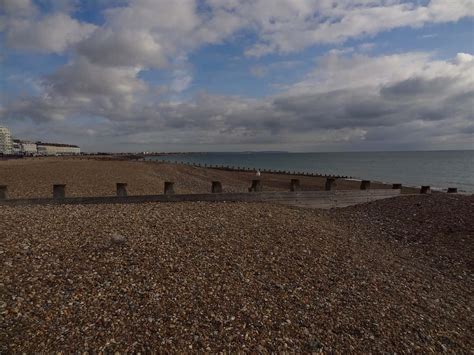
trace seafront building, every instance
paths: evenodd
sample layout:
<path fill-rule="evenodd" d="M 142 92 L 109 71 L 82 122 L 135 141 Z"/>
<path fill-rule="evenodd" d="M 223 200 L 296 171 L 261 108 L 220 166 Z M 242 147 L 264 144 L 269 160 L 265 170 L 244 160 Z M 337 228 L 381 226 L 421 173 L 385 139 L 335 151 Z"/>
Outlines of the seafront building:
<path fill-rule="evenodd" d="M 22 147 L 22 152 L 28 154 L 35 154 L 37 151 L 37 147 L 36 143 L 31 142 L 27 141 L 22 141 L 21 145 Z"/>
<path fill-rule="evenodd" d="M 13 139 L 13 154 L 20 155 L 33 155 L 37 154 L 37 144 L 33 142 L 20 140 L 18 139 Z"/>
<path fill-rule="evenodd" d="M 12 154 L 13 152 L 13 146 L 12 142 L 11 133 L 9 129 L 5 127 L 1 126 L 0 127 L 0 154 Z"/>
<path fill-rule="evenodd" d="M 41 155 L 76 155 L 81 153 L 80 147 L 76 145 L 55 143 L 35 142 L 17 139 L 12 139 L 10 130 L 6 127 L 0 126 L 0 155 L 20 155 L 24 156 Z"/>
<path fill-rule="evenodd" d="M 54 143 L 50 143 L 36 142 L 37 150 L 37 155 L 74 155 L 81 153 L 80 147 L 76 145 L 62 144 Z"/>

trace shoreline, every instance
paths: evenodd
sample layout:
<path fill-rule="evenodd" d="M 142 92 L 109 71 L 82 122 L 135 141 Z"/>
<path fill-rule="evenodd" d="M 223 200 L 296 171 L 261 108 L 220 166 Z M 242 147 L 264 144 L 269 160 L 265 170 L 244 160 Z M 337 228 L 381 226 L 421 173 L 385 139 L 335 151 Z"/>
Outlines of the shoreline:
<path fill-rule="evenodd" d="M 156 161 L 144 161 L 106 157 L 49 157 L 45 158 L 28 158 L 0 162 L 0 170 L 1 184 L 8 186 L 9 193 L 11 198 L 26 198 L 47 197 L 51 196 L 53 184 L 66 184 L 67 196 L 74 197 L 101 196 L 112 196 L 116 194 L 115 183 L 127 183 L 130 195 L 154 195 L 163 193 L 163 185 L 165 181 L 174 181 L 176 193 L 188 194 L 193 193 L 209 193 L 212 181 L 220 181 L 225 192 L 248 192 L 248 188 L 256 177 L 254 171 L 241 171 L 191 166 L 184 164 L 175 164 Z M 317 191 L 325 189 L 326 177 L 322 176 L 300 175 L 293 175 L 285 172 L 275 173 L 264 173 L 261 177 L 265 191 L 288 191 L 291 179 L 297 176 L 300 181 L 302 191 Z M 360 182 L 339 178 L 337 182 L 336 190 L 360 190 Z M 371 182 L 371 189 L 391 189 L 392 185 Z M 419 189 L 403 187 L 401 193 L 418 193 Z"/>
<path fill-rule="evenodd" d="M 12 161 L 26 159 L 70 159 L 108 161 L 130 161 L 157 162 L 204 168 L 235 172 L 254 172 L 258 170 L 267 174 L 279 174 L 299 176 L 334 177 L 340 179 L 344 179 L 348 181 L 360 182 L 369 178 L 365 177 L 356 177 L 338 174 L 328 174 L 319 172 L 295 171 L 287 171 L 276 169 L 269 169 L 257 168 L 243 164 L 240 166 L 233 166 L 229 164 L 215 165 L 210 165 L 205 163 L 191 162 L 163 159 L 159 159 L 160 157 L 199 154 L 216 154 L 207 152 L 177 152 L 175 153 L 149 153 L 145 154 L 141 153 L 87 154 L 76 156 L 48 156 L 26 157 L 19 157 L 8 159 L 0 159 L 0 161 Z M 454 183 L 450 184 L 448 183 L 444 186 L 430 185 L 432 191 L 446 193 L 449 188 L 454 187 L 458 189 L 458 193 L 470 195 L 474 193 L 474 187 L 472 191 L 458 186 L 470 185 L 464 182 L 458 184 Z M 371 180 L 371 182 L 376 184 L 389 186 L 400 181 L 393 181 L 377 179 Z M 419 184 L 403 184 L 403 186 L 412 191 L 422 188 L 423 184 Z M 280 154 L 280 152 L 266 152 L 260 154 Z M 314 154 L 312 153 L 291 153 L 287 152 L 284 154 Z M 234 152 L 234 154 L 244 154 L 241 152 Z M 250 152 L 247 154 L 255 154 L 255 152 Z M 366 153 L 364 152 L 352 152 L 355 153 Z M 378 153 L 388 153 L 386 152 L 375 152 Z M 339 152 L 333 152 L 335 155 Z"/>
<path fill-rule="evenodd" d="M 434 183 L 423 183 L 419 177 L 418 179 L 418 183 L 412 182 L 403 182 L 404 178 L 392 178 L 386 177 L 385 179 L 377 178 L 371 178 L 369 173 L 357 175 L 359 176 L 350 176 L 343 169 L 335 173 L 328 173 L 317 169 L 312 171 L 305 171 L 298 173 L 301 175 L 306 173 L 321 176 L 333 176 L 359 180 L 370 180 L 382 184 L 403 183 L 403 185 L 412 188 L 420 188 L 425 185 L 431 185 L 432 189 L 437 191 L 446 192 L 449 188 L 454 187 L 458 188 L 458 191 L 464 193 L 474 193 L 474 185 L 467 182 L 450 183 L 449 181 Z M 146 160 L 153 160 L 173 162 L 173 158 L 169 158 L 165 155 L 158 155 L 155 159 L 150 155 L 145 157 Z M 234 162 L 233 164 L 220 164 L 221 166 L 232 165 L 239 165 L 253 169 L 266 170 L 260 166 L 256 168 L 253 164 L 249 165 L 245 165 L 245 163 L 238 163 Z M 178 161 L 183 164 L 191 164 L 195 166 L 201 165 L 205 165 L 204 161 L 198 162 L 194 162 Z M 298 155 L 307 154 L 320 154 L 318 153 L 284 153 L 287 154 L 294 154 Z M 403 152 L 375 152 L 380 154 L 401 153 L 405 153 Z M 175 155 L 182 155 L 185 157 L 195 153 L 182 154 L 176 153 Z M 276 167 L 269 169 L 277 172 L 280 168 Z M 341 154 L 351 154 L 347 152 L 341 153 L 332 153 L 336 155 Z M 244 153 L 234 153 L 237 155 L 241 155 Z M 433 180 L 432 178 L 428 178 L 427 181 Z M 212 154 L 222 154 L 220 153 L 209 153 Z M 460 151 L 463 152 L 471 152 L 469 151 Z M 369 154 L 374 152 L 366 152 Z M 327 153 L 319 153 L 323 155 Z"/>

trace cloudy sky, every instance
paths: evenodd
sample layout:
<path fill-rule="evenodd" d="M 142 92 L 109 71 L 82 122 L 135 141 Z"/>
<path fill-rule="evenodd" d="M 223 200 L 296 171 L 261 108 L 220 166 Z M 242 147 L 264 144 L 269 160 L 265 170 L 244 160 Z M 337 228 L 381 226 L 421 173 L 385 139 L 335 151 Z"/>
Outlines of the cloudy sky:
<path fill-rule="evenodd" d="M 7 125 L 17 138 L 75 143 L 87 151 L 227 151 L 250 150 L 327 151 L 436 149 L 474 149 L 474 0 L 77 0 L 0 0 L 0 124 Z"/>

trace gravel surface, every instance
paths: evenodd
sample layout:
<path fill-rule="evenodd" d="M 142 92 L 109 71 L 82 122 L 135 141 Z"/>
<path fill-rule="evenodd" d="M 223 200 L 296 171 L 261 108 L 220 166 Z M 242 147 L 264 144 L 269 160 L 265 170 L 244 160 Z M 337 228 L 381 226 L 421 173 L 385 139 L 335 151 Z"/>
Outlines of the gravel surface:
<path fill-rule="evenodd" d="M 0 207 L 1 300 L 0 352 L 103 351 L 215 351 L 378 352 L 444 352 L 471 353 L 474 348 L 472 311 L 473 303 L 473 197 L 440 195 L 406 196 L 338 210 L 324 211 L 263 204 L 228 203 L 177 203 L 169 204 Z"/>
<path fill-rule="evenodd" d="M 10 198 L 31 197 L 52 197 L 52 184 L 66 184 L 66 195 L 71 196 L 108 196 L 116 194 L 116 183 L 127 183 L 129 195 L 162 194 L 165 181 L 175 181 L 175 192 L 180 193 L 205 193 L 211 191 L 211 182 L 215 180 L 222 182 L 224 192 L 247 192 L 252 180 L 256 178 L 255 173 L 251 172 L 236 172 L 202 168 L 167 163 L 94 159 L 69 157 L 44 157 L 42 158 L 30 158 L 14 160 L 0 161 L 0 185 L 8 185 Z M 319 190 L 324 189 L 326 178 L 270 174 L 264 173 L 261 177 L 266 191 L 288 191 L 291 179 L 296 177 L 300 179 L 303 190 Z M 338 189 L 359 189 L 360 182 L 344 180 L 338 180 Z M 391 188 L 391 186 L 373 183 L 371 188 Z M 404 192 L 417 192 L 417 189 L 405 189 Z"/>
<path fill-rule="evenodd" d="M 455 268 L 474 270 L 474 244 L 471 240 L 474 236 L 474 195 L 466 196 L 437 194 L 433 195 L 404 196 L 400 198 L 380 200 L 375 203 L 368 203 L 347 208 L 328 211 L 335 223 L 343 224 L 348 228 L 359 233 L 403 245 L 413 253 L 417 254 L 422 253 L 427 256 L 432 264 L 442 271 L 450 272 Z"/>

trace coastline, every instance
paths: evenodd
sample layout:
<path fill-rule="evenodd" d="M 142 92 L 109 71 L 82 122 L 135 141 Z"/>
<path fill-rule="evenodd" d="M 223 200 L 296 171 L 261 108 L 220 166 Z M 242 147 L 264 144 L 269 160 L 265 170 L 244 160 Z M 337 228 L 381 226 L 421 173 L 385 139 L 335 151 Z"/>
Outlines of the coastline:
<path fill-rule="evenodd" d="M 156 159 L 163 160 L 176 160 L 185 162 L 217 165 L 236 165 L 254 168 L 264 169 L 297 171 L 322 175 L 333 175 L 346 176 L 363 180 L 370 180 L 385 183 L 401 183 L 406 186 L 417 187 L 429 185 L 443 191 L 450 187 L 455 187 L 461 192 L 474 193 L 474 151 L 424 151 L 420 152 L 365 152 L 299 153 L 226 153 L 188 154 L 168 156 L 161 156 Z"/>
<path fill-rule="evenodd" d="M 0 176 L 2 180 L 1 184 L 8 185 L 9 194 L 11 198 L 24 198 L 51 197 L 53 184 L 66 184 L 67 195 L 73 197 L 100 196 L 112 196 L 116 194 L 115 184 L 119 182 L 128 184 L 128 190 L 131 195 L 150 195 L 163 193 L 163 185 L 165 181 L 174 181 L 176 193 L 205 193 L 210 192 L 211 181 L 220 181 L 223 186 L 224 192 L 247 192 L 255 175 L 255 171 L 237 171 L 159 162 L 140 161 L 138 157 L 111 156 L 99 157 L 84 157 L 53 157 L 27 158 L 0 162 Z M 264 191 L 288 191 L 290 179 L 297 177 L 300 181 L 302 190 L 325 190 L 326 176 L 293 175 L 288 173 L 263 173 L 261 177 L 264 187 Z M 360 182 L 339 178 L 336 189 L 349 190 L 360 190 Z M 389 184 L 371 182 L 371 189 L 392 188 Z M 418 193 L 420 189 L 403 187 L 401 193 Z"/>

